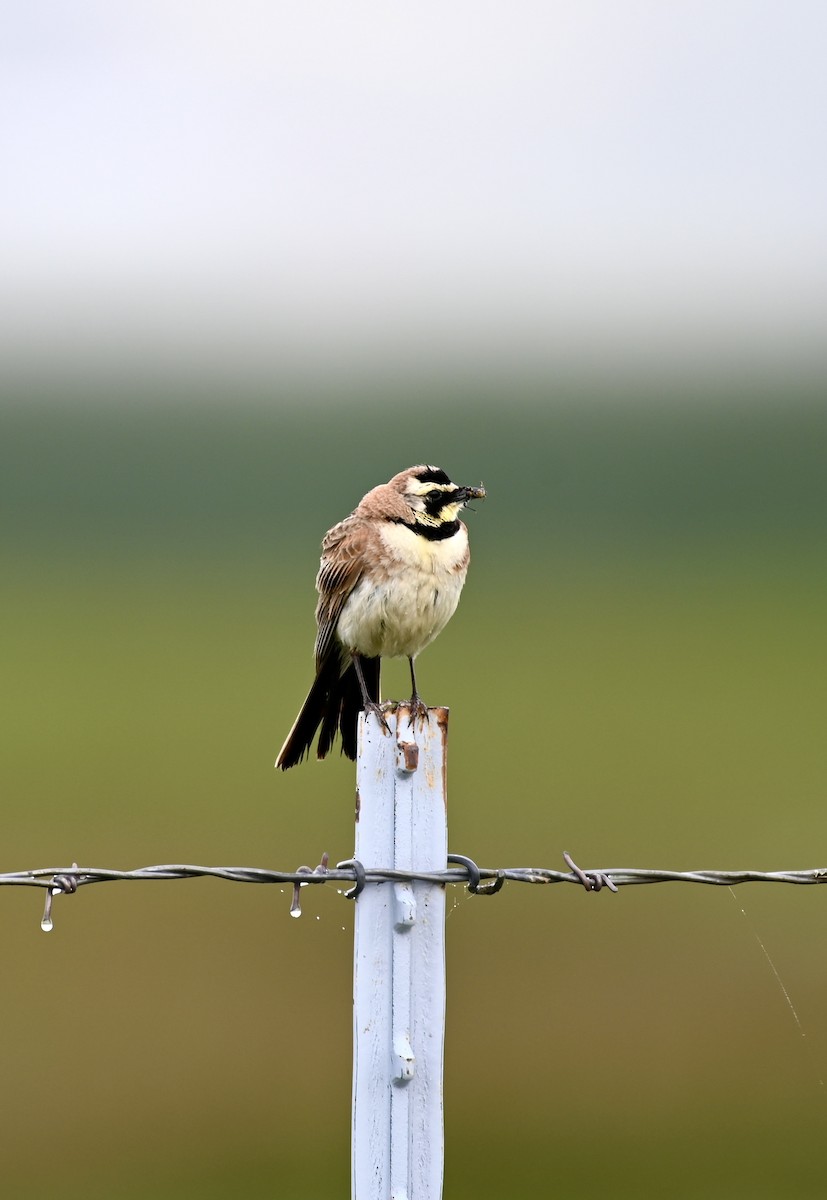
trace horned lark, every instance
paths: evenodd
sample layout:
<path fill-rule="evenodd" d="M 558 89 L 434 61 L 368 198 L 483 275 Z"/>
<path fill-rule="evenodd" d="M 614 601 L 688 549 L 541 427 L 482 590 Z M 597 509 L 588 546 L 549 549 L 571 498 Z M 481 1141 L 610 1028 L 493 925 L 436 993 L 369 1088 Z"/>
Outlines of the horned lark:
<path fill-rule="evenodd" d="M 403 471 L 366 494 L 355 511 L 325 534 L 316 585 L 319 596 L 316 612 L 318 630 L 315 645 L 316 678 L 275 764 L 284 770 L 302 761 L 321 725 L 316 755 L 322 760 L 331 748 L 338 728 L 344 755 L 356 758 L 358 712 L 364 710 L 380 715 L 380 661 L 382 657 L 408 657 L 412 677 L 411 720 L 428 712 L 417 691 L 414 659 L 442 631 L 457 607 L 469 563 L 468 533 L 458 514 L 469 500 L 485 497 L 484 487 L 456 486 L 442 469 L 422 464 Z"/>

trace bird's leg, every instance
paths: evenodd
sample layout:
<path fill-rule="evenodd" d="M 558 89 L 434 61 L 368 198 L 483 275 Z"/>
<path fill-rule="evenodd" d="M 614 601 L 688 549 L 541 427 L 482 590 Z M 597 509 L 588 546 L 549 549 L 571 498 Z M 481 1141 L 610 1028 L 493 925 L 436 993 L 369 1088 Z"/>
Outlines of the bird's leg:
<path fill-rule="evenodd" d="M 360 657 L 357 653 L 351 652 L 351 657 L 356 673 L 362 695 L 363 708 L 366 714 L 370 713 L 376 716 L 381 726 L 386 733 L 390 732 L 386 719 L 380 705 L 369 696 L 363 672 Z"/>
<path fill-rule="evenodd" d="M 420 718 L 424 722 L 428 716 L 428 707 L 418 694 L 415 673 L 414 658 L 410 656 L 409 660 L 412 689 L 412 693 L 410 701 L 410 719 L 412 726 L 417 718 Z"/>

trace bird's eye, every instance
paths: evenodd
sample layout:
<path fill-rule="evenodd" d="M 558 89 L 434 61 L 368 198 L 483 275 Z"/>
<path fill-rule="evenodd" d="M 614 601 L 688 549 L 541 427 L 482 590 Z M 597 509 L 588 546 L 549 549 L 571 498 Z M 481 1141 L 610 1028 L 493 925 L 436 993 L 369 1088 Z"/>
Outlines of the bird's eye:
<path fill-rule="evenodd" d="M 427 498 L 430 500 L 435 500 L 441 498 L 443 494 L 439 489 L 435 489 L 427 492 Z"/>

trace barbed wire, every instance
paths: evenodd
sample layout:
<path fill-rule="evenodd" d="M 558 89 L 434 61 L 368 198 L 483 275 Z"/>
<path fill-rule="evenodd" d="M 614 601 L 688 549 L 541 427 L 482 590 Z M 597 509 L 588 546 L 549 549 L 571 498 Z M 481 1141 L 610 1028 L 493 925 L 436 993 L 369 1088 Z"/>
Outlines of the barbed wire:
<path fill-rule="evenodd" d="M 368 883 L 421 883 L 467 886 L 474 895 L 494 895 L 507 882 L 541 885 L 568 883 L 596 892 L 606 888 L 615 892 L 623 886 L 677 882 L 729 887 L 751 882 L 762 882 L 807 885 L 827 883 L 827 867 L 779 871 L 729 870 L 707 870 L 678 871 L 640 868 L 606 868 L 582 870 L 567 852 L 563 852 L 568 871 L 539 867 L 481 868 L 464 855 L 448 855 L 448 864 L 456 864 L 437 871 L 414 871 L 380 867 L 367 867 L 353 858 L 329 867 L 326 853 L 316 867 L 302 866 L 293 871 L 247 866 L 212 866 L 185 864 L 166 864 L 123 870 L 80 866 L 76 863 L 66 866 L 0 873 L 0 886 L 21 886 L 47 889 L 46 904 L 41 925 L 44 930 L 52 929 L 51 906 L 55 894 L 72 894 L 85 885 L 120 881 L 181 880 L 206 877 L 247 884 L 285 884 L 293 886 L 291 915 L 300 916 L 300 888 L 313 884 L 341 884 L 352 885 L 343 895 L 355 900 Z"/>

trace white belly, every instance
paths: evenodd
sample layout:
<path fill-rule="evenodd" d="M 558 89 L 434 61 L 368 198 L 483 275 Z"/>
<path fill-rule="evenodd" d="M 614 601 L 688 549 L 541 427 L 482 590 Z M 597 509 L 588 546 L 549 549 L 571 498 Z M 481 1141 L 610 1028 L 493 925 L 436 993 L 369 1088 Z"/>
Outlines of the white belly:
<path fill-rule="evenodd" d="M 400 525 L 389 525 L 383 532 L 383 542 L 389 557 L 387 569 L 380 578 L 361 579 L 346 602 L 338 623 L 337 636 L 345 648 L 370 657 L 415 657 L 443 630 L 456 609 L 467 571 L 467 533 L 462 525 L 457 535 L 442 541 L 428 541 Z"/>

